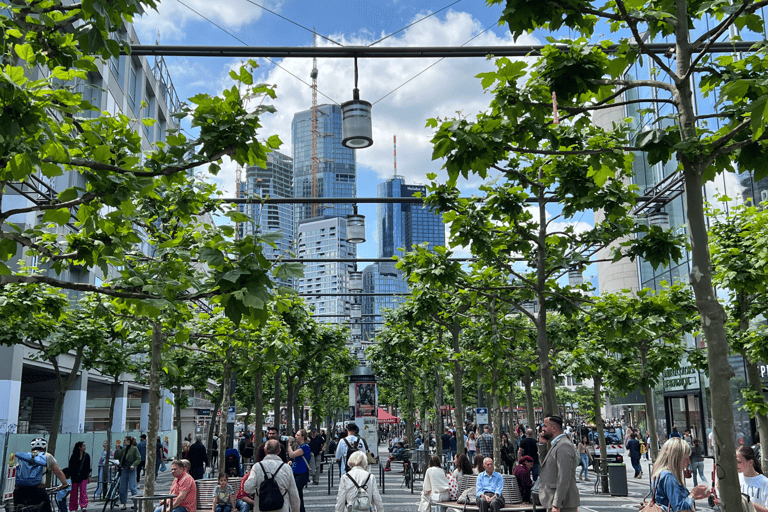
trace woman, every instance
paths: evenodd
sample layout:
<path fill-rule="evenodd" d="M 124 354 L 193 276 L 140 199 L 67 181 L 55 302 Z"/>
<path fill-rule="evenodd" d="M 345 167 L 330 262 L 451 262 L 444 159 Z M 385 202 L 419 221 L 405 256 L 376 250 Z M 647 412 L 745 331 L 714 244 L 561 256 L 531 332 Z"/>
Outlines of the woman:
<path fill-rule="evenodd" d="M 741 488 L 741 492 L 748 495 L 755 508 L 756 512 L 768 512 L 768 477 L 763 475 L 761 465 L 759 460 L 757 460 L 755 451 L 747 445 L 742 445 L 736 452 L 736 457 L 737 467 L 739 474 L 739 480 Z M 696 474 L 694 471 L 694 479 Z"/>
<path fill-rule="evenodd" d="M 514 447 L 510 442 L 507 434 L 505 432 L 502 436 L 502 441 L 500 449 L 500 454 L 502 461 L 504 465 L 506 474 L 512 474 L 512 471 L 515 465 L 515 451 Z"/>
<path fill-rule="evenodd" d="M 303 497 L 303 489 L 308 484 L 309 478 L 309 460 L 312 456 L 310 446 L 306 443 L 307 437 L 306 430 L 300 429 L 296 434 L 295 440 L 298 446 L 296 450 L 292 450 L 293 437 L 289 438 L 289 442 L 287 448 L 288 456 L 292 461 L 293 474 L 300 498 L 300 512 L 305 512 L 305 507 Z"/>
<path fill-rule="evenodd" d="M 184 441 L 182 447 L 182 459 L 188 459 L 188 455 L 190 447 L 190 443 L 188 441 Z"/>
<path fill-rule="evenodd" d="M 96 488 L 94 494 L 94 500 L 101 493 L 102 487 L 102 481 L 106 482 L 106 479 L 104 475 L 106 470 L 108 473 L 107 458 L 109 450 L 109 445 L 106 439 L 103 444 L 103 449 L 99 460 L 98 475 L 98 479 Z"/>
<path fill-rule="evenodd" d="M 115 458 L 118 460 L 121 470 L 119 486 L 119 497 L 122 505 L 120 510 L 126 510 L 127 496 L 129 489 L 132 495 L 137 495 L 136 467 L 140 461 L 141 457 L 134 438 L 130 436 L 126 436 L 123 443 L 123 447 L 115 453 Z"/>
<path fill-rule="evenodd" d="M 663 508 L 669 507 L 672 511 L 694 510 L 694 500 L 707 498 L 710 494 L 709 489 L 703 484 L 694 487 L 690 494 L 685 486 L 684 471 L 690 463 L 691 447 L 680 437 L 674 437 L 667 440 L 662 447 L 659 453 L 652 476 L 652 491 L 656 503 Z"/>
<path fill-rule="evenodd" d="M 520 462 L 513 471 L 513 474 L 516 478 L 523 502 L 527 504 L 531 502 L 531 492 L 533 485 L 531 477 L 531 471 L 535 462 L 532 457 L 526 455 L 520 458 Z"/>
<path fill-rule="evenodd" d="M 478 475 L 485 471 L 483 465 L 484 457 L 480 454 L 475 454 L 473 461 L 473 474 Z"/>
<path fill-rule="evenodd" d="M 470 475 L 474 474 L 473 469 L 468 457 L 464 454 L 457 454 L 454 460 L 454 468 L 453 474 L 457 482 L 460 482 L 464 475 Z"/>
<path fill-rule="evenodd" d="M 589 481 L 588 475 L 588 471 L 589 465 L 592 460 L 592 456 L 589 450 L 589 443 L 587 437 L 583 435 L 582 441 L 578 446 L 577 451 L 581 460 L 582 468 L 579 473 L 579 480 Z"/>
<path fill-rule="evenodd" d="M 473 459 L 476 453 L 476 442 L 475 433 L 471 430 L 468 435 L 467 444 L 467 456 L 469 459 Z"/>
<path fill-rule="evenodd" d="M 69 459 L 68 466 L 70 472 L 71 488 L 69 506 L 69 511 L 75 511 L 79 509 L 86 510 L 88 503 L 87 486 L 92 469 L 90 457 L 86 450 L 86 445 L 84 441 L 79 441 L 74 444 L 73 452 Z"/>
<path fill-rule="evenodd" d="M 698 439 L 695 439 L 691 448 L 691 453 L 690 460 L 694 486 L 698 485 L 697 474 L 698 473 L 703 483 L 707 483 L 704 473 L 704 459 L 702 453 L 702 448 Z"/>
<path fill-rule="evenodd" d="M 429 511 L 433 502 L 446 501 L 449 499 L 449 483 L 442 466 L 440 458 L 436 455 L 432 455 L 429 460 L 429 464 L 425 473 L 419 505 L 419 512 L 425 512 Z"/>
<path fill-rule="evenodd" d="M 349 504 L 353 502 L 358 494 L 358 488 L 363 488 L 366 492 L 375 512 L 384 512 L 384 505 L 378 489 L 375 476 L 368 472 L 368 465 L 367 456 L 362 451 L 358 450 L 352 454 L 347 462 L 347 471 L 340 479 L 335 508 L 333 512 L 347 512 Z"/>

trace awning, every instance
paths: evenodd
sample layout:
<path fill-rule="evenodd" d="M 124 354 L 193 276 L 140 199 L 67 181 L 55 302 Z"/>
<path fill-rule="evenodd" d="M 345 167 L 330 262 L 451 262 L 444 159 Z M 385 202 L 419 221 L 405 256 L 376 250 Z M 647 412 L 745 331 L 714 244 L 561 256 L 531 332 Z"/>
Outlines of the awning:
<path fill-rule="evenodd" d="M 400 422 L 399 418 L 390 414 L 383 409 L 379 407 L 377 410 L 378 418 L 379 423 L 398 423 Z"/>

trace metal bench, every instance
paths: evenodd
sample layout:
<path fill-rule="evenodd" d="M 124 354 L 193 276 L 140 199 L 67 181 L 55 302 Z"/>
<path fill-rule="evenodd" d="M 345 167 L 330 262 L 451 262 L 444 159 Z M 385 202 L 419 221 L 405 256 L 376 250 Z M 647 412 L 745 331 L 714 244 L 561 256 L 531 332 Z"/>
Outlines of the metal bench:
<path fill-rule="evenodd" d="M 505 501 L 505 506 L 500 510 L 509 512 L 526 511 L 536 512 L 536 507 L 533 503 L 529 504 L 522 503 L 522 497 L 518 486 L 516 477 L 512 475 L 503 475 L 504 483 L 502 495 Z M 438 502 L 434 504 L 440 511 L 444 512 L 449 508 L 460 509 L 464 511 L 476 511 L 480 509 L 474 504 L 474 497 L 473 495 L 471 501 L 466 504 L 460 504 L 455 501 Z M 467 488 L 474 488 L 476 484 L 477 475 L 463 475 L 459 485 L 458 492 L 460 496 Z"/>
<path fill-rule="evenodd" d="M 197 510 L 203 512 L 211 511 L 213 504 L 213 493 L 218 483 L 217 479 L 201 479 L 195 481 L 197 490 L 196 496 L 197 500 Z M 229 477 L 228 480 L 229 485 L 233 487 L 235 494 L 238 492 L 240 485 L 241 477 Z"/>

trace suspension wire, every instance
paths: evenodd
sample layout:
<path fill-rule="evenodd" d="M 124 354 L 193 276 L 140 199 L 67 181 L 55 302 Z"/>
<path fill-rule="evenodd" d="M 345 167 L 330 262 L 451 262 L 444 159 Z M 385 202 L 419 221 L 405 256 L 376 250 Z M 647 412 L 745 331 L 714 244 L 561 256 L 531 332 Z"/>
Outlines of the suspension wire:
<path fill-rule="evenodd" d="M 218 28 L 231 37 L 245 46 L 252 46 L 231 32 L 224 28 L 183 2 L 182 0 L 176 0 L 176 1 L 214 26 Z M 268 57 L 262 57 L 266 60 L 295 78 L 308 87 L 312 86 L 304 80 L 281 65 L 274 60 Z M 340 103 L 319 90 L 318 90 L 319 93 L 333 103 L 338 105 Z"/>
<path fill-rule="evenodd" d="M 413 80 L 433 67 L 445 59 L 447 57 L 442 57 L 400 85 L 371 104 L 374 105 L 395 92 Z M 475 36 L 470 39 L 461 45 L 461 47 L 465 46 L 469 43 L 489 30 L 497 23 L 493 23 Z"/>
<path fill-rule="evenodd" d="M 410 27 L 415 25 L 444 10 L 462 1 L 463 0 L 457 0 L 452 3 L 408 25 L 368 45 L 370 47 L 375 45 L 396 34 L 405 30 Z"/>
<path fill-rule="evenodd" d="M 263 6 L 257 3 L 252 0 L 246 0 L 247 2 L 252 4 L 272 14 L 281 18 L 311 33 L 315 34 L 315 31 L 304 26 Z M 316 34 L 326 40 L 330 42 L 339 46 L 345 46 L 340 43 L 328 37 L 321 34 Z"/>

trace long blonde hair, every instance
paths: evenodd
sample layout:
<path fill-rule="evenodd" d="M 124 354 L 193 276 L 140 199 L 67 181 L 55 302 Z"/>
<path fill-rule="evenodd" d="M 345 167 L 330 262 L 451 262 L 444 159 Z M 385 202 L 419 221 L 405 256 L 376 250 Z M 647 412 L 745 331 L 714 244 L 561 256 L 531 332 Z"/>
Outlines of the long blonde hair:
<path fill-rule="evenodd" d="M 665 469 L 674 475 L 679 484 L 684 485 L 684 468 L 683 461 L 686 457 L 690 457 L 691 451 L 690 445 L 682 438 L 678 437 L 674 437 L 667 440 L 661 448 L 657 459 L 654 464 L 654 470 L 652 475 L 652 479 L 657 478 Z"/>

